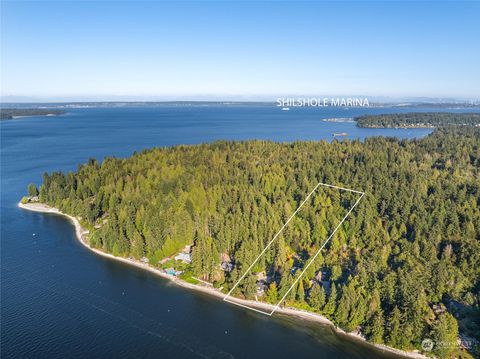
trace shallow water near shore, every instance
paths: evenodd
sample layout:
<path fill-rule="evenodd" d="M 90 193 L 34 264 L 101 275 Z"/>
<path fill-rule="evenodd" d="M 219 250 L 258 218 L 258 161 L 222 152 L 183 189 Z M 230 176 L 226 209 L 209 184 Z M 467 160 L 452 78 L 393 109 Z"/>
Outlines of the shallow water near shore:
<path fill-rule="evenodd" d="M 76 240 L 74 227 L 67 219 L 57 215 L 28 212 L 15 206 L 31 181 L 40 184 L 43 172 L 75 170 L 78 164 L 94 157 L 100 160 L 106 156 L 125 156 L 145 148 L 185 143 L 190 144 L 221 139 L 265 139 L 281 141 L 332 139 L 332 133 L 346 132 L 354 139 L 377 135 L 399 136 L 403 138 L 422 137 L 430 133 L 429 129 L 407 129 L 399 130 L 359 129 L 352 123 L 322 122 L 322 118 L 344 118 L 366 113 L 395 112 L 399 109 L 296 109 L 281 111 L 276 107 L 254 106 L 247 107 L 201 106 L 178 107 L 161 106 L 152 108 L 133 107 L 111 108 L 69 109 L 66 115 L 55 117 L 31 117 L 2 122 L 1 127 L 1 357 L 15 357 L 141 357 L 190 358 L 194 357 L 239 358 L 293 357 L 306 358 L 396 358 L 394 354 L 386 353 L 356 340 L 335 333 L 331 327 L 281 315 L 269 317 L 231 305 L 208 295 L 179 287 L 151 273 L 96 255 L 85 248 Z M 419 109 L 401 109 L 406 112 Z"/>

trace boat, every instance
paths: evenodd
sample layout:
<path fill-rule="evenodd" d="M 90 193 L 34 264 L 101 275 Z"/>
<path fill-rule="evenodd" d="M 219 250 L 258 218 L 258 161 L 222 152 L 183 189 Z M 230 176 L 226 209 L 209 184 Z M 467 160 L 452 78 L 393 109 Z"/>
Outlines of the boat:
<path fill-rule="evenodd" d="M 282 109 L 280 110 L 284 111 L 288 111 L 291 109 L 288 107 L 282 107 Z"/>
<path fill-rule="evenodd" d="M 340 133 L 333 133 L 332 136 L 335 137 L 344 136 L 348 136 L 348 133 L 344 132 Z"/>

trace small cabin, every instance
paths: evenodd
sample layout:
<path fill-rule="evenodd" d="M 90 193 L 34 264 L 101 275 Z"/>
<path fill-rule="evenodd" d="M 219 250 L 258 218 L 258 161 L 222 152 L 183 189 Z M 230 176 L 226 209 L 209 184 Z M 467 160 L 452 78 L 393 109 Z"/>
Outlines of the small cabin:
<path fill-rule="evenodd" d="M 233 265 L 231 257 L 226 253 L 222 253 L 221 256 L 221 269 L 226 272 L 228 272 L 232 271 L 234 266 Z"/>
<path fill-rule="evenodd" d="M 257 296 L 263 296 L 267 287 L 267 283 L 263 280 L 256 282 L 256 288 Z"/>
<path fill-rule="evenodd" d="M 222 262 L 221 265 L 221 269 L 226 272 L 229 272 L 233 270 L 233 263 L 229 262 Z"/>

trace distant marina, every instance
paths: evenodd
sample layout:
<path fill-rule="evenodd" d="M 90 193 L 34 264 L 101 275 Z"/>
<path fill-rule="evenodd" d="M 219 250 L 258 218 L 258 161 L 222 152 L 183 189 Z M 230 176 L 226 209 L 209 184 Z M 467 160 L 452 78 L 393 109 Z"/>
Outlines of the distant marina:
<path fill-rule="evenodd" d="M 322 119 L 323 122 L 343 123 L 352 123 L 356 122 L 352 119 L 354 118 L 329 118 L 325 119 Z"/>

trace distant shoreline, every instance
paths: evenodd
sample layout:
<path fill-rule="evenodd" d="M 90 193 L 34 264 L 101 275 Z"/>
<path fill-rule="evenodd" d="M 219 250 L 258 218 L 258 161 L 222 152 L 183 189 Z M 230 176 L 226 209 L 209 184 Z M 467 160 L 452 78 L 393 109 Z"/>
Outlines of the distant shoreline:
<path fill-rule="evenodd" d="M 146 270 L 170 281 L 182 287 L 202 292 L 223 299 L 225 294 L 214 288 L 197 285 L 189 283 L 176 277 L 171 276 L 150 265 L 134 259 L 115 256 L 96 248 L 91 247 L 87 241 L 87 236 L 90 232 L 82 227 L 78 219 L 70 215 L 66 214 L 55 208 L 42 203 L 30 203 L 24 204 L 19 202 L 18 207 L 27 210 L 35 212 L 60 215 L 68 218 L 74 224 L 75 228 L 76 238 L 83 246 L 101 256 L 115 260 Z M 372 346 L 380 350 L 407 357 L 427 359 L 430 358 L 418 352 L 408 352 L 397 349 L 381 344 L 376 344 L 368 342 L 360 335 L 353 333 L 348 333 L 336 326 L 327 318 L 319 314 L 292 308 L 279 308 L 275 311 L 282 314 L 307 320 L 313 322 L 329 325 L 338 333 L 360 341 Z M 258 302 L 251 300 L 244 300 L 230 296 L 229 300 L 234 301 L 240 304 L 250 306 L 261 309 L 271 310 L 276 306 L 263 302 Z"/>
<path fill-rule="evenodd" d="M 9 120 L 27 117 L 42 116 L 49 117 L 61 115 L 66 113 L 64 110 L 60 109 L 31 108 L 25 109 L 15 108 L 0 108 L 0 120 Z"/>
<path fill-rule="evenodd" d="M 379 125 L 364 126 L 360 126 L 356 126 L 360 128 L 371 129 L 434 129 L 438 126 L 428 125 L 402 125 L 390 127 L 387 127 Z"/>
<path fill-rule="evenodd" d="M 5 121 L 20 119 L 24 118 L 37 117 L 55 117 L 60 115 L 58 114 L 43 114 L 41 115 L 21 115 L 17 116 L 5 117 L 1 118 L 0 120 Z"/>
<path fill-rule="evenodd" d="M 13 116 L 10 118 L 7 119 L 14 119 L 30 117 L 50 117 L 57 116 L 60 114 L 48 113 L 50 114 L 34 115 L 23 115 Z"/>
<path fill-rule="evenodd" d="M 214 96 L 210 99 L 195 99 L 185 95 L 184 98 L 170 99 L 150 99 L 150 100 L 134 98 L 126 99 L 111 99 L 97 100 L 77 98 L 61 99 L 40 99 L 34 98 L 19 100 L 18 99 L 5 97 L 1 99 L 0 106 L 4 106 L 20 108 L 27 106 L 40 106 L 64 108 L 74 108 L 77 106 L 85 108 L 98 107 L 127 106 L 132 105 L 136 106 L 181 105 L 253 105 L 277 106 L 277 98 L 254 98 L 247 99 L 237 96 L 233 96 L 229 98 L 224 96 Z M 369 103 L 371 108 L 397 108 L 402 109 L 408 107 L 414 107 L 419 108 L 426 107 L 444 109 L 468 109 L 480 107 L 480 100 L 456 99 L 445 99 L 441 101 L 431 98 L 412 98 L 408 100 L 400 99 L 392 99 L 388 100 L 375 97 L 368 97 Z M 330 98 L 333 96 L 329 94 L 320 96 Z M 368 96 L 363 95 L 358 95 L 363 98 Z"/>

